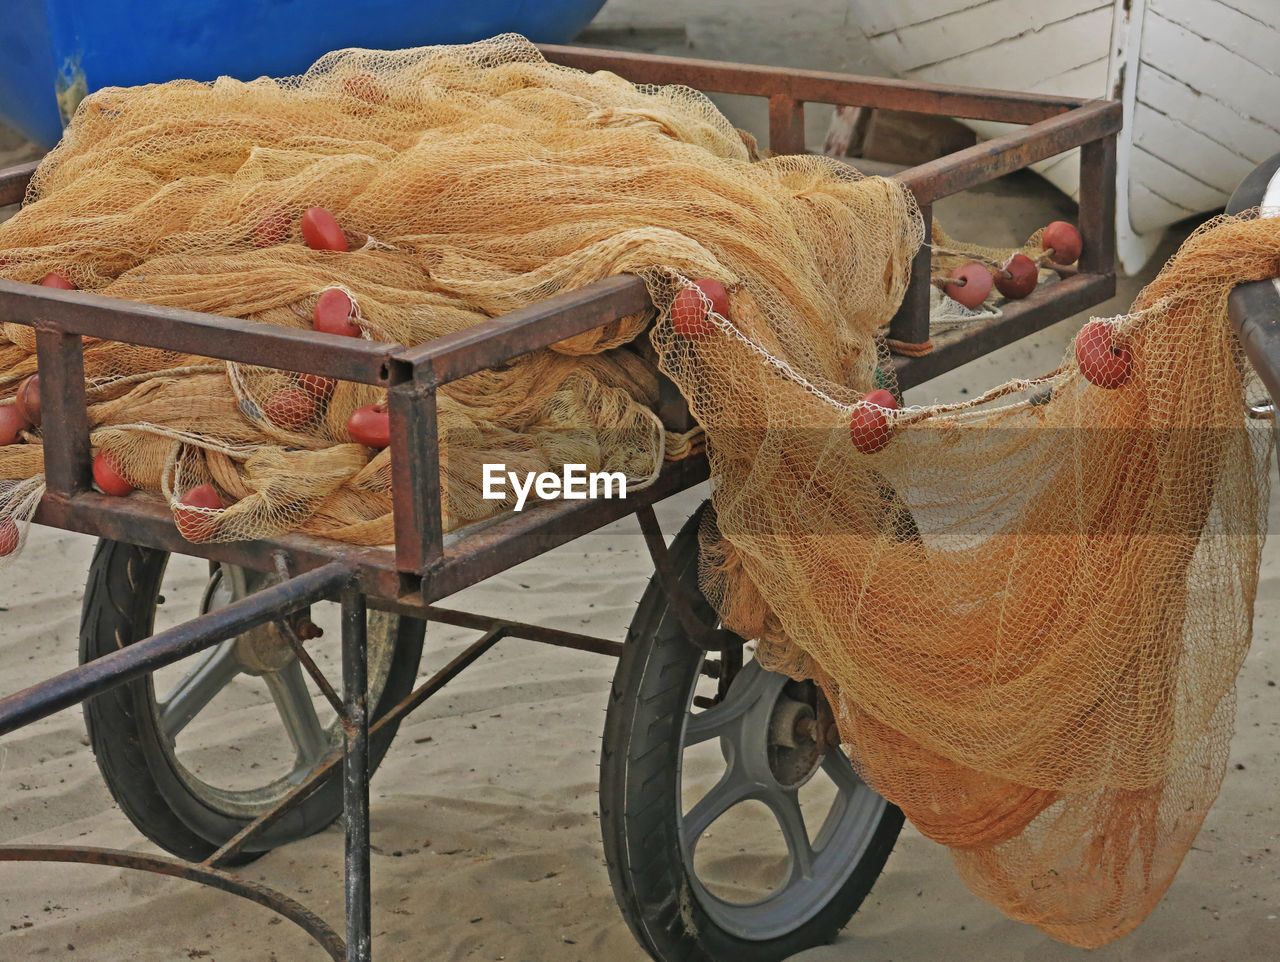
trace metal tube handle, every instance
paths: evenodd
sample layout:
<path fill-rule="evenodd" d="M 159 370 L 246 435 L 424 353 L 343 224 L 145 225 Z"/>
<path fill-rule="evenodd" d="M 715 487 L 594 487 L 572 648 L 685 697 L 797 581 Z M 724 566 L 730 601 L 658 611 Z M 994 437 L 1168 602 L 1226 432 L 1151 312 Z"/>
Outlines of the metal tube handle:
<path fill-rule="evenodd" d="M 1280 277 L 1239 285 L 1230 296 L 1228 302 L 1229 317 L 1247 356 L 1273 399 L 1280 398 Z M 1236 214 L 1256 207 L 1275 208 L 1271 216 L 1280 216 L 1280 152 L 1260 165 L 1243 180 L 1231 197 L 1226 207 L 1227 214 Z"/>

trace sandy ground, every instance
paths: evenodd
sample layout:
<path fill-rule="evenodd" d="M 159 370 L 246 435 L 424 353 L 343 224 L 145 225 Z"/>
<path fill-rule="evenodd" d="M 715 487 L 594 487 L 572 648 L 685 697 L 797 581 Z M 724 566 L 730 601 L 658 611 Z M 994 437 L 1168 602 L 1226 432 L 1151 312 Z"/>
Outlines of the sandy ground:
<path fill-rule="evenodd" d="M 643 959 L 613 902 L 600 845 L 596 793 L 600 737 L 613 662 L 603 657 L 508 640 L 406 722 L 374 784 L 373 863 L 376 958 L 390 962 L 477 959 L 580 962 Z M 1275 749 L 1280 716 L 1280 548 L 1273 541 L 1265 555 L 1252 650 L 1239 681 L 1240 709 L 1230 771 L 1205 829 L 1164 901 L 1140 930 L 1090 957 L 1102 961 L 1271 959 L 1280 930 L 1280 766 Z M 0 864 L 0 960 L 86 958 L 108 962 L 308 960 L 319 956 L 307 938 L 258 907 L 187 884 L 114 869 Z M 944 850 L 907 827 L 871 896 L 837 943 L 794 957 L 805 962 L 980 959 L 991 962 L 1072 960 L 1085 955 L 1007 919 L 963 889 Z M 768 2 L 612 0 L 600 24 L 676 27 L 637 34 L 631 45 L 714 58 L 875 71 L 844 3 L 824 0 L 790 11 Z M 80 712 L 66 711 L 0 742 L 0 842 L 91 844 L 152 852 L 113 803 L 91 757 Z M 452 601 L 461 606 L 620 640 L 651 570 L 636 530 L 630 522 L 605 529 L 470 590 Z M 93 543 L 81 537 L 39 528 L 0 580 L 0 662 L 6 694 L 75 664 L 79 605 Z M 1035 178 L 1013 178 L 939 208 L 944 220 L 989 243 L 1013 243 L 1071 206 Z M 298 897 L 340 929 L 342 842 L 337 827 L 254 862 L 244 873 Z M 1052 369 L 1082 319 L 1077 317 L 914 391 L 911 400 L 955 397 L 1011 377 Z M 260 740 L 250 692 L 192 731 L 238 750 Z M 475 635 L 433 626 L 422 666 L 424 674 L 453 658 Z M 174 617 L 191 612 L 203 573 L 186 565 L 165 609 Z M 673 532 L 703 496 L 691 491 L 662 505 L 664 528 Z M 762 115 L 728 101 L 735 121 L 759 128 Z M 1120 311 L 1140 285 L 1139 277 L 1100 313 Z M 765 870 L 748 859 L 737 862 L 746 874 Z M 0 144 L 16 160 L 22 145 Z"/>

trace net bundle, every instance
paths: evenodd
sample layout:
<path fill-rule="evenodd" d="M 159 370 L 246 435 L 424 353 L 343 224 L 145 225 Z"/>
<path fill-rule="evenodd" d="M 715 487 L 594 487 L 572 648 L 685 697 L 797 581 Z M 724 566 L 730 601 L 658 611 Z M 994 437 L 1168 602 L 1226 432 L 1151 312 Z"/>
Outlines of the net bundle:
<path fill-rule="evenodd" d="M 685 276 L 717 275 L 753 293 L 777 330 L 813 330 L 816 318 L 884 312 L 906 282 L 905 253 L 919 240 L 908 197 L 886 182 L 863 180 L 839 164 L 803 159 L 754 160 L 754 143 L 734 129 L 703 95 L 685 88 L 639 88 L 609 73 L 588 74 L 550 64 L 523 38 L 509 36 L 474 45 L 389 52 L 347 50 L 325 56 L 303 76 L 281 80 L 186 82 L 102 91 L 84 101 L 61 143 L 38 169 L 23 209 L 0 228 L 3 277 L 37 283 L 51 271 L 101 294 L 311 330 L 317 298 L 332 287 L 347 292 L 364 338 L 415 345 L 628 270 L 643 275 L 664 304 Z M 355 409 L 383 402 L 384 391 L 352 383 L 315 385 L 292 374 L 117 344 L 90 343 L 86 358 L 95 449 L 110 453 L 129 484 L 177 502 L 193 487 L 212 482 L 229 506 L 202 519 L 199 540 L 236 540 L 295 530 L 369 545 L 392 541 L 389 453 L 351 444 L 345 423 Z M 492 516 L 513 502 L 483 499 L 481 464 L 498 463 L 523 474 L 573 463 L 626 474 L 635 489 L 688 447 L 688 439 L 666 437 L 656 416 L 657 376 L 651 349 L 633 341 L 652 318 L 643 313 L 442 388 L 439 399 L 445 529 Z M 31 329 L 9 324 L 0 353 L 0 385 L 11 391 L 36 368 Z M 328 209 L 346 231 L 350 252 L 312 250 L 301 240 L 299 214 L 308 206 Z M 41 469 L 39 437 L 0 449 L 0 477 L 26 477 Z M 841 354 L 870 370 L 875 354 L 859 340 Z"/>
<path fill-rule="evenodd" d="M 0 227 L 0 276 L 36 284 L 50 273 L 109 296 L 311 329 L 317 298 L 336 287 L 349 298 L 360 336 L 411 346 L 625 271 L 645 278 L 660 316 L 643 313 L 443 387 L 438 394 L 445 528 L 482 520 L 510 505 L 482 498 L 484 464 L 536 472 L 579 463 L 645 483 L 693 440 L 667 434 L 655 414 L 661 370 L 687 397 L 710 451 L 716 524 L 705 531 L 702 585 L 728 626 L 755 641 L 765 664 L 822 684 L 858 771 L 930 836 L 950 846 L 969 886 L 1008 912 L 1076 945 L 1099 945 L 1136 925 L 1166 888 L 1219 787 L 1232 718 L 1234 677 L 1248 644 L 1264 512 L 1266 439 L 1249 431 L 1243 415 L 1244 367 L 1223 315 L 1232 284 L 1274 273 L 1280 242 L 1261 220 L 1225 221 L 1199 233 L 1108 334 L 1133 362 L 1125 384 L 1106 389 L 1086 381 L 1072 357 L 1047 377 L 1010 383 L 966 404 L 883 412 L 892 437 L 872 454 L 851 443 L 850 424 L 871 389 L 893 384 L 876 337 L 901 300 L 923 231 L 917 206 L 902 186 L 818 157 L 765 157 L 701 95 L 683 87 L 652 88 L 548 64 L 524 39 L 508 36 L 470 46 L 330 53 L 300 78 L 103 90 L 83 101 L 62 143 L 39 168 L 22 211 Z M 114 343 L 89 342 L 85 358 L 93 445 L 143 497 L 168 498 L 181 531 L 196 540 L 257 538 L 293 530 L 368 545 L 392 541 L 390 453 L 353 442 L 348 417 L 384 400 L 381 389 L 343 382 L 321 386 L 290 373 Z M 40 495 L 41 435 L 33 428 L 0 449 L 0 513 L 24 521 Z M 0 348 L 0 388 L 9 400 L 37 366 L 30 329 L 5 323 Z M 301 240 L 297 214 L 310 206 L 330 210 L 346 233 L 349 251 L 314 250 Z M 182 514 L 185 494 L 211 484 L 225 507 Z M 729 291 L 726 311 L 694 287 L 693 278 L 715 278 Z M 671 308 L 691 295 L 704 308 L 692 325 Z"/>

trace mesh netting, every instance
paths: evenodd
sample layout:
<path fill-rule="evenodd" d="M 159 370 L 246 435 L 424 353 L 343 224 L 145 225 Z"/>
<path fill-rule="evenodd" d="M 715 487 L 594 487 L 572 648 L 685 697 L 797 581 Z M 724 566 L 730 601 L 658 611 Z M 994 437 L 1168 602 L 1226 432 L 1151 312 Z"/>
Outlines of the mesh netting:
<path fill-rule="evenodd" d="M 523 39 L 509 36 L 474 45 L 387 52 L 347 50 L 325 56 L 302 77 L 105 89 L 84 101 L 62 142 L 38 169 L 22 211 L 0 228 L 4 277 L 38 283 L 50 271 L 106 295 L 310 329 L 317 298 L 335 286 L 350 295 L 355 322 L 365 337 L 414 345 L 619 272 L 640 272 L 664 304 L 685 276 L 714 275 L 737 285 L 740 304 L 759 296 L 761 316 L 794 339 L 826 317 L 886 316 L 907 278 L 906 256 L 920 237 L 909 196 L 886 181 L 864 180 L 836 162 L 801 158 L 752 162 L 755 148 L 700 93 L 684 88 L 639 88 L 607 72 L 593 75 L 549 64 Z M 283 371 L 231 365 L 210 372 L 203 360 L 118 344 L 95 344 L 87 351 L 95 448 L 112 452 L 129 484 L 177 500 L 190 488 L 212 481 L 229 507 L 209 513 L 201 538 L 231 540 L 295 530 L 372 545 L 392 541 L 389 454 L 350 444 L 345 422 L 355 409 L 383 401 L 380 390 L 347 382 L 316 388 Z M 664 457 L 688 451 L 687 438 L 666 438 L 656 417 L 657 379 L 651 350 L 631 343 L 652 317 L 640 314 L 443 388 L 439 401 L 446 530 L 512 506 L 482 497 L 481 464 L 500 463 L 521 474 L 572 463 L 628 475 L 633 490 L 654 477 Z M 326 207 L 346 230 L 350 253 L 313 250 L 302 242 L 298 215 L 307 207 Z M 10 390 L 35 369 L 31 330 L 7 324 L 0 366 Z M 38 435 L 0 451 L 0 478 L 39 471 Z M 836 356 L 869 374 L 876 352 L 843 322 Z M 171 373 L 134 381 L 122 377 L 160 369 Z"/>
<path fill-rule="evenodd" d="M 1243 404 L 1247 368 L 1225 318 L 1226 297 L 1234 284 L 1276 274 L 1280 247 L 1275 221 L 1225 217 L 1200 229 L 1137 300 L 1132 314 L 1103 323 L 1133 366 L 1122 386 L 1106 390 L 1083 377 L 1074 350 L 1060 369 L 1042 378 L 1007 383 L 965 403 L 901 411 L 892 442 L 869 456 L 850 443 L 850 420 L 862 391 L 816 378 L 801 358 L 765 365 L 737 315 L 716 337 L 691 341 L 660 324 L 656 332 L 664 368 L 685 392 L 707 434 L 716 484 L 716 526 L 705 533 L 703 587 L 730 627 L 761 642 L 756 657 L 777 671 L 818 680 L 834 707 L 843 741 L 860 773 L 928 836 L 949 846 L 968 885 L 1008 913 L 1078 946 L 1097 946 L 1128 932 L 1156 905 L 1198 831 L 1224 775 L 1234 714 L 1234 680 L 1249 644 L 1265 516 L 1270 430 L 1250 429 Z"/>
<path fill-rule="evenodd" d="M 764 663 L 823 685 L 858 770 L 928 835 L 952 847 L 968 885 L 1004 910 L 1076 945 L 1099 945 L 1136 925 L 1166 888 L 1218 790 L 1233 713 L 1232 682 L 1248 643 L 1264 511 L 1266 435 L 1249 433 L 1243 413 L 1244 367 L 1223 315 L 1230 285 L 1275 273 L 1280 238 L 1260 220 L 1225 220 L 1197 234 L 1126 316 L 1105 327 L 1133 368 L 1113 391 L 1086 382 L 1073 358 L 1045 378 L 1009 383 L 965 404 L 885 412 L 889 442 L 865 454 L 849 438 L 862 396 L 893 381 L 875 338 L 902 298 L 922 231 L 918 208 L 902 186 L 818 157 L 761 158 L 701 94 L 682 88 L 649 88 L 551 65 L 519 37 L 467 46 L 331 53 L 300 78 L 103 90 L 83 102 L 62 143 L 39 168 L 22 211 L 0 228 L 0 274 L 34 284 L 51 272 L 106 295 L 310 329 L 318 298 L 339 288 L 360 336 L 414 345 L 623 271 L 646 279 L 661 316 L 637 315 L 442 388 L 439 419 L 445 528 L 453 529 L 509 506 L 481 497 L 485 463 L 525 472 L 581 463 L 644 483 L 693 439 L 666 435 L 655 415 L 659 368 L 682 389 L 705 435 L 712 462 L 716 524 L 705 531 L 703 586 L 729 627 L 755 640 Z M 371 545 L 392 541 L 390 454 L 353 442 L 347 418 L 384 400 L 380 389 L 117 344 L 90 343 L 85 354 L 94 448 L 128 485 L 170 500 L 180 530 L 194 540 L 255 538 L 291 529 Z M 31 429 L 0 449 L 1 515 L 25 521 L 39 496 L 40 432 Z M 30 329 L 7 323 L 0 346 L 0 384 L 10 397 L 36 367 Z M 346 232 L 347 252 L 310 249 L 297 220 L 307 207 L 326 207 Z M 727 287 L 727 309 L 690 282 L 712 277 Z M 226 507 L 181 501 L 207 489 Z M 956 257 L 1008 255 L 966 246 Z M 682 324 L 671 306 L 700 305 Z"/>

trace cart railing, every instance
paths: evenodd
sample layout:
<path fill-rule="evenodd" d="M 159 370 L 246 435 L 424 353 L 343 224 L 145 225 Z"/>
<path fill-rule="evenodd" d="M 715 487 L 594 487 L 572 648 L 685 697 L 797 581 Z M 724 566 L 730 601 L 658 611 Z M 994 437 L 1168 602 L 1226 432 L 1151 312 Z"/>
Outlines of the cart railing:
<path fill-rule="evenodd" d="M 559 46 L 544 46 L 541 51 L 552 61 L 587 70 L 610 70 L 636 83 L 683 84 L 705 92 L 762 97 L 768 99 L 770 148 L 776 153 L 804 153 L 804 103 L 852 106 L 1027 125 L 1019 129 L 894 175 L 911 189 L 922 209 L 926 240 L 913 263 L 912 279 L 900 309 L 889 325 L 889 342 L 911 356 L 898 359 L 898 379 L 903 388 L 913 386 L 1100 302 L 1114 295 L 1116 139 L 1123 122 L 1120 102 L 919 83 L 908 81 Z M 1084 245 L 1080 261 L 1057 285 L 1040 287 L 1025 299 L 1003 305 L 1001 318 L 929 338 L 930 238 L 933 202 L 1076 148 L 1080 151 L 1079 227 Z"/>
<path fill-rule="evenodd" d="M 281 328 L 273 325 L 0 280 L 0 317 L 35 328 L 42 387 L 47 491 L 36 520 L 87 533 L 175 550 L 267 570 L 274 551 L 285 549 L 299 572 L 342 558 L 355 566 L 361 590 L 379 599 L 425 605 L 701 481 L 709 470 L 701 453 L 666 465 L 655 483 L 620 500 L 547 501 L 466 532 L 447 545 L 443 532 L 436 418 L 437 391 L 442 385 L 652 306 L 642 281 L 628 275 L 607 279 L 416 347 L 408 347 Z M 112 498 L 93 492 L 82 339 L 88 336 L 381 386 L 388 388 L 396 543 L 393 552 L 292 535 L 261 542 L 194 545 L 180 537 L 165 506 L 144 500 Z M 932 201 L 1081 146 L 1082 192 L 1080 224 L 1086 247 L 1078 268 L 1019 302 L 1005 305 L 1001 319 L 975 324 L 928 342 L 929 247 L 921 248 L 902 309 L 888 327 L 889 343 L 932 352 L 896 359 L 900 384 L 908 387 L 1095 304 L 1113 292 L 1114 144 L 1122 116 L 1118 104 L 683 59 L 549 46 L 548 57 L 573 66 L 613 70 L 636 82 L 681 83 L 710 91 L 768 97 L 772 147 L 779 152 L 802 151 L 805 101 L 880 107 L 1026 124 L 1024 128 L 897 175 L 919 198 L 928 228 Z M 36 165 L 0 172 L 0 204 L 20 201 Z M 669 401 L 662 413 L 668 424 L 686 426 L 688 413 Z"/>
<path fill-rule="evenodd" d="M 0 170 L 0 206 L 5 206 L 20 203 L 23 199 L 28 185 L 38 165 L 39 161 L 32 161 L 24 164 Z"/>
<path fill-rule="evenodd" d="M 43 523 L 270 570 L 272 551 L 286 548 L 300 571 L 342 558 L 355 564 L 366 593 L 391 600 L 421 593 L 428 603 L 701 481 L 708 473 L 705 458 L 697 454 L 666 466 L 656 482 L 621 501 L 548 501 L 444 546 L 436 432 L 436 391 L 441 385 L 652 306 L 643 283 L 633 276 L 610 278 L 454 335 L 411 348 L 119 300 L 84 291 L 64 291 L 0 279 L 0 317 L 35 328 L 42 395 L 46 493 L 35 519 Z M 92 490 L 87 400 L 84 388 L 83 338 L 87 336 L 197 354 L 225 360 L 388 387 L 396 544 L 394 553 L 295 535 L 269 542 L 193 545 L 179 535 L 166 508 L 153 502 L 104 496 Z"/>

